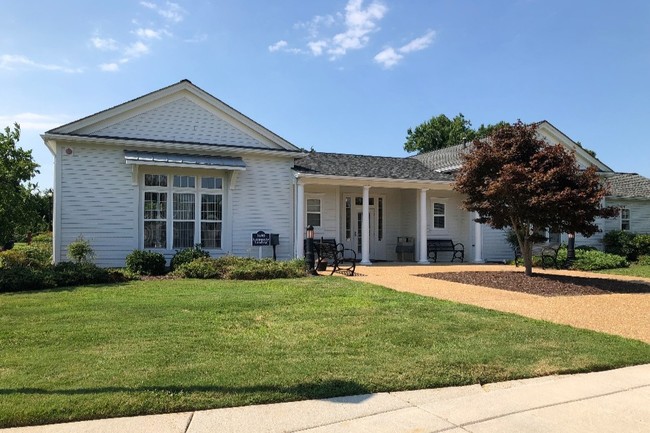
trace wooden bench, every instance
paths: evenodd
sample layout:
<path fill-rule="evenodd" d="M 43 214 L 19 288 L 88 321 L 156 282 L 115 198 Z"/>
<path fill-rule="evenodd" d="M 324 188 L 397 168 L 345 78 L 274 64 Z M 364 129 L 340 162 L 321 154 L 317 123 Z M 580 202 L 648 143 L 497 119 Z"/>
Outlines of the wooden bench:
<path fill-rule="evenodd" d="M 356 264 L 356 252 L 353 250 L 345 248 L 342 243 L 337 243 L 335 239 L 329 239 L 321 238 L 321 241 L 314 241 L 314 246 L 317 257 L 317 269 L 324 265 L 326 271 L 328 266 L 332 268 L 330 275 L 332 275 L 338 271 L 351 276 L 354 275 Z"/>
<path fill-rule="evenodd" d="M 541 257 L 541 265 L 542 269 L 546 269 L 547 267 L 551 267 L 558 269 L 560 268 L 557 258 L 559 250 L 561 246 L 560 244 L 533 244 L 533 256 L 537 256 Z M 522 255 L 519 246 L 515 246 L 514 251 L 515 266 L 518 267 L 519 263 L 522 259 Z"/>
<path fill-rule="evenodd" d="M 437 256 L 438 252 L 448 252 L 452 253 L 452 257 L 451 262 L 457 259 L 463 262 L 464 260 L 464 245 L 461 243 L 455 243 L 450 239 L 427 239 L 427 257 L 437 263 Z"/>

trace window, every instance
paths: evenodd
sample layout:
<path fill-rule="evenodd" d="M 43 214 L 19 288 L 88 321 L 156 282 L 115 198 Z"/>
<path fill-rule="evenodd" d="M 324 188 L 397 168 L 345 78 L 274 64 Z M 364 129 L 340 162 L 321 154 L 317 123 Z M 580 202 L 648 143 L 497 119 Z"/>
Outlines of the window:
<path fill-rule="evenodd" d="M 167 193 L 161 192 L 145 192 L 144 199 L 144 248 L 164 248 L 166 245 L 166 223 Z"/>
<path fill-rule="evenodd" d="M 630 221 L 630 210 L 622 207 L 621 212 L 621 230 L 628 231 L 629 231 L 631 226 Z"/>
<path fill-rule="evenodd" d="M 435 202 L 433 204 L 433 229 L 444 229 L 446 226 L 446 217 L 445 213 L 446 207 L 445 203 Z"/>
<path fill-rule="evenodd" d="M 345 236 L 348 241 L 351 239 L 351 201 L 352 203 L 351 197 L 346 197 L 345 202 Z"/>
<path fill-rule="evenodd" d="M 222 216 L 222 196 L 219 194 L 201 194 L 201 246 L 204 248 L 220 248 L 221 244 Z"/>
<path fill-rule="evenodd" d="M 316 227 L 321 226 L 321 200 L 319 199 L 309 198 L 311 199 L 307 199 L 307 225 L 312 225 L 310 226 Z"/>
<path fill-rule="evenodd" d="M 144 174 L 143 194 L 144 210 L 143 218 L 144 248 L 174 249 L 187 248 L 199 244 L 206 248 L 221 248 L 221 239 L 223 207 L 222 187 L 224 181 L 219 177 L 201 177 L 199 183 L 196 176 L 186 175 Z M 172 202 L 168 213 L 168 199 Z M 168 177 L 173 180 L 168 183 Z"/>
<path fill-rule="evenodd" d="M 379 196 L 378 201 L 377 219 L 378 231 L 378 239 L 380 242 L 383 238 L 383 198 Z"/>

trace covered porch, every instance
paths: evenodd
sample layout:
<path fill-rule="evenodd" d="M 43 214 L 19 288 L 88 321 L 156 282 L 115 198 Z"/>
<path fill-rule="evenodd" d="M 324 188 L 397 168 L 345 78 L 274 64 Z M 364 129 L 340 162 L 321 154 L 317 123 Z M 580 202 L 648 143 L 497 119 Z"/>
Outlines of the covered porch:
<path fill-rule="evenodd" d="M 314 227 L 315 239 L 335 239 L 356 252 L 360 264 L 369 265 L 375 262 L 404 262 L 424 264 L 432 263 L 427 253 L 427 239 L 447 239 L 464 245 L 464 262 L 482 263 L 482 226 L 474 222 L 474 216 L 461 208 L 462 196 L 454 191 L 449 181 L 418 181 L 401 179 L 343 178 L 336 179 L 298 173 L 295 181 L 296 209 L 295 221 L 296 257 L 304 257 L 305 228 L 309 225 Z M 449 263 L 453 256 L 453 252 L 439 252 L 438 263 Z"/>

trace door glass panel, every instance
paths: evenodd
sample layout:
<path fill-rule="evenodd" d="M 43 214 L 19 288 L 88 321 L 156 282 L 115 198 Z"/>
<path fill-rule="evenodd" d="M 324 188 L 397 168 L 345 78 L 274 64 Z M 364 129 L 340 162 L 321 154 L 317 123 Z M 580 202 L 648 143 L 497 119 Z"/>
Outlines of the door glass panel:
<path fill-rule="evenodd" d="M 362 246 L 362 217 L 363 213 L 358 211 L 357 216 L 358 214 L 357 223 L 357 252 L 361 254 Z"/>

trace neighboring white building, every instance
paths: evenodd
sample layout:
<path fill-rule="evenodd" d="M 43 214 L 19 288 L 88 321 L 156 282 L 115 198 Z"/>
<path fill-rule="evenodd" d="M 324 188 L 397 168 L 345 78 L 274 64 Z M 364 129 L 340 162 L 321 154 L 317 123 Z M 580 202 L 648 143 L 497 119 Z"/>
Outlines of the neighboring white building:
<path fill-rule="evenodd" d="M 453 174 L 460 166 L 460 154 L 469 150 L 463 145 L 408 158 L 397 158 L 312 152 L 307 153 L 185 80 L 173 85 L 49 131 L 41 137 L 55 157 L 54 261 L 66 260 L 67 246 L 81 235 L 89 241 L 97 254 L 96 261 L 101 266 L 124 266 L 125 256 L 135 249 L 157 250 L 169 258 L 179 249 L 200 244 L 214 256 L 227 254 L 257 256 L 260 248 L 251 246 L 251 234 L 258 231 L 279 234 L 278 259 L 303 256 L 304 227 L 314 225 L 317 237 L 335 238 L 356 251 L 362 262 L 405 258 L 395 251 L 399 240 L 413 245 L 413 260 L 425 263 L 427 238 L 444 238 L 463 243 L 467 261 L 502 260 L 513 256 L 502 232 L 474 223 L 474 216 L 461 209 L 462 196 L 452 190 Z M 550 124 L 542 121 L 538 131 L 551 143 L 559 142 L 575 152 L 581 166 L 596 165 L 610 182 L 613 193 L 606 203 L 624 207 L 623 219 L 600 221 L 603 230 L 624 229 L 650 233 L 650 180 L 637 175 L 615 173 Z M 601 233 L 584 241 L 599 245 Z M 263 247 L 262 256 L 271 256 L 271 248 Z"/>

